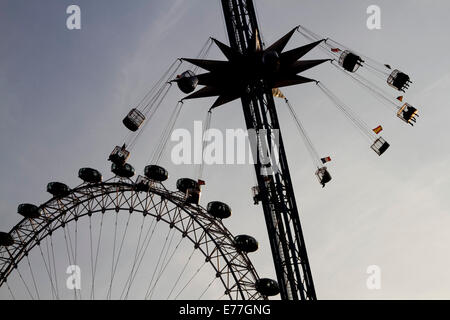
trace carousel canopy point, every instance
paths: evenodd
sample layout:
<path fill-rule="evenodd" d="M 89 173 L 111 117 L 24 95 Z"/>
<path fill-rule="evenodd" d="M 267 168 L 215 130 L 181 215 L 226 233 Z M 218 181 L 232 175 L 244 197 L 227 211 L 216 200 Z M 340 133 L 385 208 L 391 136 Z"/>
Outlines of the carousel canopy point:
<path fill-rule="evenodd" d="M 166 181 L 167 180 L 169 176 L 168 171 L 164 168 L 160 166 L 156 165 L 149 165 L 145 167 L 144 172 L 145 175 L 148 179 L 160 182 Z"/>
<path fill-rule="evenodd" d="M 193 92 L 196 88 L 198 84 L 199 81 L 196 75 L 192 71 L 188 70 L 179 75 L 178 75 L 175 81 L 176 81 L 179 88 L 183 93 L 187 94 Z"/>
<path fill-rule="evenodd" d="M 208 203 L 207 208 L 207 213 L 216 218 L 223 219 L 230 217 L 232 212 L 230 207 L 226 204 L 222 202 L 217 201 L 213 201 Z"/>
<path fill-rule="evenodd" d="M 266 278 L 261 278 L 256 281 L 255 286 L 256 290 L 263 295 L 268 296 L 274 296 L 280 293 L 278 283 L 274 280 Z"/>
<path fill-rule="evenodd" d="M 125 178 L 130 178 L 134 176 L 135 172 L 135 170 L 130 164 L 126 163 L 122 166 L 117 165 L 114 163 L 112 163 L 111 170 L 114 174 L 120 177 Z"/>
<path fill-rule="evenodd" d="M 199 187 L 198 182 L 192 179 L 188 178 L 181 178 L 177 180 L 176 186 L 179 191 L 183 193 L 185 193 L 189 190 L 187 189 L 199 189 Z"/>
<path fill-rule="evenodd" d="M 100 183 L 102 180 L 102 175 L 98 170 L 90 168 L 80 168 L 77 176 L 85 182 L 90 183 Z"/>
<path fill-rule="evenodd" d="M 145 117 L 140 111 L 135 108 L 133 108 L 123 120 L 123 123 L 129 130 L 134 132 L 138 130 L 144 121 Z"/>
<path fill-rule="evenodd" d="M 1 232 L 0 233 L 0 246 L 9 247 L 7 246 L 12 246 L 14 243 L 14 241 L 12 237 L 9 233 Z"/>
<path fill-rule="evenodd" d="M 59 182 L 51 182 L 47 184 L 47 191 L 55 197 L 61 197 L 65 196 L 70 193 L 70 189 L 66 184 Z"/>
<path fill-rule="evenodd" d="M 259 245 L 256 239 L 248 235 L 239 235 L 234 238 L 234 244 L 236 248 L 240 251 L 248 253 L 257 251 L 259 246 Z"/>
<path fill-rule="evenodd" d="M 40 212 L 38 207 L 35 205 L 27 203 L 25 203 L 19 205 L 17 211 L 19 214 L 26 218 L 32 219 L 37 218 L 40 216 Z"/>

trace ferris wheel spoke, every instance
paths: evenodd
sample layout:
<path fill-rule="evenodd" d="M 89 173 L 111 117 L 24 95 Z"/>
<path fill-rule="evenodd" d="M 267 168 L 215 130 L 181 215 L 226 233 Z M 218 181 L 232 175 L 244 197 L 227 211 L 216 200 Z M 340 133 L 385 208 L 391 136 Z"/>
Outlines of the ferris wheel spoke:
<path fill-rule="evenodd" d="M 183 274 L 191 260 L 195 252 L 195 248 L 194 248 L 188 259 L 184 265 L 176 280 L 171 289 L 166 299 L 167 300 L 168 300 L 175 289 L 181 278 Z"/>
<path fill-rule="evenodd" d="M 127 220 L 124 232 L 122 238 L 118 253 L 116 262 L 115 263 L 111 279 L 110 287 L 108 293 L 109 299 L 111 299 L 112 291 L 112 283 L 114 279 L 117 269 L 119 261 L 123 247 L 125 238 L 127 234 L 127 231 L 128 229 L 131 216 L 131 213 L 130 213 Z"/>
<path fill-rule="evenodd" d="M 157 224 L 158 221 L 155 218 L 155 223 L 151 231 L 151 233 L 146 243 L 145 243 L 145 239 L 141 249 L 144 249 L 142 254 L 141 254 L 135 271 L 131 278 L 125 298 L 126 299 L 128 298 L 129 292 L 136 276 L 139 270 L 150 243 L 153 237 Z M 145 248 L 144 247 L 145 244 Z"/>
<path fill-rule="evenodd" d="M 66 224 L 63 228 L 63 230 L 67 233 L 68 245 L 68 253 L 71 259 L 70 261 L 69 259 L 69 265 L 71 265 L 75 264 L 75 257 L 74 248 L 71 237 L 70 232 L 71 234 L 70 229 L 71 228 L 67 228 L 66 230 L 67 225 Z"/>
<path fill-rule="evenodd" d="M 188 286 L 200 272 L 202 268 L 206 265 L 207 262 L 205 261 L 196 271 L 194 274 L 183 287 L 176 296 L 175 299 L 176 300 Z"/>
<path fill-rule="evenodd" d="M 40 296 L 38 288 L 36 282 L 33 270 L 31 266 L 29 255 L 27 253 L 26 258 L 27 262 L 30 272 L 30 273 L 32 280 L 33 284 L 36 294 L 38 300 L 40 300 Z"/>
<path fill-rule="evenodd" d="M 183 240 L 183 238 L 180 238 L 180 239 L 176 246 L 169 257 L 168 260 L 166 260 L 167 254 L 169 251 L 170 250 L 167 250 L 166 255 L 163 260 L 163 263 L 161 264 L 161 268 L 156 280 L 150 292 L 149 300 L 150 299 L 151 299 L 153 295 L 155 289 L 158 283 L 168 266 L 172 260 L 176 252 L 180 245 Z"/>
<path fill-rule="evenodd" d="M 72 265 L 70 254 L 69 245 L 68 237 L 67 236 L 65 227 L 61 228 L 63 229 L 64 236 L 66 248 L 67 255 L 68 261 L 68 265 Z M 76 301 L 77 297 L 76 288 L 74 287 L 74 298 Z"/>
<path fill-rule="evenodd" d="M 217 279 L 217 277 L 214 277 L 213 279 L 204 290 L 201 295 L 196 299 L 199 300 L 206 294 L 206 293 L 210 288 L 212 285 Z"/>
<path fill-rule="evenodd" d="M 47 261 L 46 261 L 40 244 L 38 244 L 40 255 L 44 264 L 45 269 L 49 278 L 50 283 L 51 287 L 52 298 L 56 298 L 56 293 L 53 281 L 51 274 L 51 269 L 49 269 L 50 260 L 49 258 L 48 263 L 47 265 Z"/>
<path fill-rule="evenodd" d="M 157 279 L 156 280 L 154 285 L 153 286 L 152 291 L 150 295 L 150 299 L 152 298 L 154 291 L 156 287 L 156 286 L 170 263 L 175 255 L 175 253 L 177 250 L 179 246 L 183 240 L 183 238 L 181 238 L 177 246 L 176 246 L 169 259 L 164 266 L 164 267 L 159 274 Z"/>
<path fill-rule="evenodd" d="M 77 258 L 78 258 L 77 254 L 78 244 L 78 217 L 76 217 L 75 220 L 75 238 L 74 261 L 74 265 L 77 266 L 78 266 L 78 262 Z M 80 300 L 84 299 L 82 297 L 82 291 L 80 290 L 78 290 L 79 298 Z"/>
<path fill-rule="evenodd" d="M 59 292 L 57 278 L 56 269 L 56 265 L 54 249 L 53 240 L 52 235 L 49 236 L 50 240 L 51 254 L 53 266 L 53 271 L 54 275 L 56 294 L 58 300 L 59 298 Z M 46 237 L 46 242 L 47 252 L 49 256 L 49 260 L 50 258 L 50 256 L 47 238 Z M 51 269 L 50 267 L 50 273 L 51 271 L 52 267 Z"/>
<path fill-rule="evenodd" d="M 145 299 L 147 299 L 149 294 L 150 289 L 152 286 L 153 281 L 156 274 L 161 261 L 161 259 L 165 251 L 168 241 L 169 237 L 171 236 L 172 230 L 170 228 L 165 238 L 164 244 L 162 248 L 158 258 L 157 263 L 154 270 L 146 292 Z"/>
<path fill-rule="evenodd" d="M 41 244 L 40 240 L 37 244 L 42 260 L 44 264 L 45 269 L 49 277 L 51 288 L 51 290 L 52 298 L 56 298 L 56 293 L 53 281 L 51 274 L 51 265 L 49 270 L 50 260 L 50 256 L 48 250 L 48 239 L 46 238 L 47 251 L 48 261 L 46 261 L 44 254 L 42 250 Z M 32 228 L 33 228 L 33 232 L 36 233 L 36 229 L 33 221 L 31 220 L 30 220 Z M 37 288 L 35 280 L 34 283 L 37 292 Z M 30 267 L 30 272 L 33 273 L 31 266 Z M 29 259 L 27 255 L 28 263 L 30 265 Z M 33 279 L 34 281 L 34 276 L 32 273 Z"/>
<path fill-rule="evenodd" d="M 104 214 L 102 211 L 101 215 L 101 219 L 99 229 L 99 235 L 97 241 L 97 245 L 95 257 L 93 273 L 92 279 L 91 290 L 91 298 L 94 299 L 95 299 L 95 282 L 97 267 L 98 262 L 99 250 L 101 243 L 101 239 L 103 227 L 104 218 Z"/>
<path fill-rule="evenodd" d="M 120 297 L 121 300 L 128 283 L 130 280 L 133 273 L 134 269 L 135 268 L 138 254 L 138 250 L 140 246 L 142 236 L 143 228 L 144 230 L 144 225 L 146 221 L 145 216 L 143 216 L 142 219 L 142 221 L 140 225 L 138 239 L 135 251 L 134 258 L 132 263 L 131 270 L 123 288 Z"/>
<path fill-rule="evenodd" d="M 6 285 L 9 292 L 13 300 L 16 300 L 15 296 L 8 283 L 6 282 L 8 281 L 5 281 L 5 285 Z"/>
<path fill-rule="evenodd" d="M 111 270 L 111 274 L 109 286 L 109 290 L 108 290 L 106 298 L 109 299 L 109 293 L 111 289 L 112 285 L 114 268 L 115 260 L 116 243 L 117 235 L 118 217 L 118 211 L 116 210 L 114 226 L 113 242 L 112 259 Z"/>
<path fill-rule="evenodd" d="M 16 272 L 18 273 L 19 277 L 21 280 L 28 294 L 32 300 L 35 300 L 33 295 L 32 295 L 30 290 L 20 271 L 18 266 L 17 265 Z"/>

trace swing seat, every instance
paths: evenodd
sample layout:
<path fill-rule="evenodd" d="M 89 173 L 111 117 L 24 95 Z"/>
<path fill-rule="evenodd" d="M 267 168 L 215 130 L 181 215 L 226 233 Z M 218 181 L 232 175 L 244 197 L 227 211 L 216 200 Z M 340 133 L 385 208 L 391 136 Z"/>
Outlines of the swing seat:
<path fill-rule="evenodd" d="M 316 175 L 322 187 L 325 187 L 325 184 L 331 181 L 332 179 L 331 175 L 330 174 L 327 170 L 327 167 L 323 166 L 325 167 L 318 168 L 316 172 Z"/>
<path fill-rule="evenodd" d="M 198 84 L 198 79 L 194 72 L 188 70 L 179 75 L 178 75 L 175 81 L 176 81 L 179 88 L 183 93 L 187 94 L 193 92 L 196 88 Z"/>
<path fill-rule="evenodd" d="M 108 160 L 120 166 L 123 166 L 126 162 L 128 159 L 130 155 L 130 152 L 125 149 L 125 145 L 121 147 L 120 146 L 116 146 L 109 156 Z"/>
<path fill-rule="evenodd" d="M 345 69 L 345 70 L 353 73 L 357 71 L 364 61 L 361 58 L 361 57 L 353 53 L 348 50 L 346 50 L 340 55 L 339 60 L 339 65 Z"/>
<path fill-rule="evenodd" d="M 397 113 L 397 115 L 400 119 L 409 124 L 413 125 L 412 121 L 413 122 L 416 123 L 416 118 L 418 115 L 418 110 L 411 105 L 407 103 L 405 103 L 399 110 Z"/>
<path fill-rule="evenodd" d="M 398 91 L 405 92 L 405 90 L 409 88 L 409 84 L 411 83 L 410 78 L 408 75 L 402 72 L 397 69 L 395 69 L 389 76 L 387 80 L 387 83 L 392 87 L 398 90 Z"/>
<path fill-rule="evenodd" d="M 135 108 L 133 108 L 123 120 L 123 123 L 129 130 L 134 132 L 137 131 L 144 121 L 145 117 L 140 111 Z"/>
<path fill-rule="evenodd" d="M 377 138 L 373 144 L 372 144 L 371 148 L 380 156 L 390 147 L 389 143 L 385 141 L 382 137 Z"/>

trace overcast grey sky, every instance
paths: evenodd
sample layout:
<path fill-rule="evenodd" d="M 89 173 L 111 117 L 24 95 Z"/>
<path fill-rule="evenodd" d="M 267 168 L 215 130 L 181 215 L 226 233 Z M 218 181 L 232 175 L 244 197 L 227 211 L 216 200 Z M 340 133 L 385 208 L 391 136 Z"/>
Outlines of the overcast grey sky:
<path fill-rule="evenodd" d="M 382 157 L 378 157 L 344 117 L 335 109 L 314 85 L 297 86 L 284 91 L 303 121 L 319 152 L 334 159 L 328 166 L 333 179 L 323 190 L 316 180 L 313 165 L 293 122 L 281 102 L 278 107 L 295 190 L 318 297 L 322 299 L 409 299 L 450 298 L 449 250 L 450 246 L 450 207 L 449 186 L 450 135 L 448 131 L 450 71 L 450 44 L 448 36 L 450 5 L 446 0 L 342 1 L 255 0 L 265 43 L 269 44 L 298 24 L 304 25 L 318 33 L 337 40 L 366 55 L 410 73 L 413 83 L 405 98 L 419 109 L 420 117 L 415 128 L 406 125 L 370 95 L 326 64 L 304 74 L 322 81 L 354 108 L 370 126 L 383 125 L 382 135 L 392 146 Z M 121 123 L 123 117 L 139 100 L 176 57 L 195 57 L 207 38 L 212 36 L 227 43 L 219 1 L 193 0 L 158 1 L 154 0 L 118 1 L 0 0 L 0 145 L 3 152 L 0 170 L 0 230 L 9 230 L 19 219 L 15 208 L 21 202 L 42 203 L 50 197 L 45 191 L 46 182 L 57 180 L 75 186 L 80 183 L 76 173 L 80 167 L 91 166 L 109 176 L 109 163 L 105 160 L 113 147 L 122 142 L 127 132 Z M 254 180 L 253 167 L 248 164 L 205 167 L 206 186 L 201 203 L 217 199 L 229 203 L 234 215 L 225 223 L 233 234 L 248 233 L 260 240 L 260 250 L 251 256 L 260 275 L 275 277 L 261 207 L 253 205 L 250 190 Z M 143 170 L 159 137 L 163 121 L 154 121 L 143 134 L 130 161 L 140 174 Z M 220 129 L 245 127 L 239 102 L 232 102 L 214 112 L 212 126 Z M 213 99 L 205 99 L 186 103 L 176 127 L 192 129 L 194 120 L 202 120 Z M 172 175 L 165 186 L 174 189 L 177 177 L 194 176 L 195 167 L 171 165 L 168 151 L 162 163 Z M 70 31 L 66 28 L 66 7 L 75 3 L 81 7 L 82 29 Z M 378 265 L 382 272 L 382 290 L 368 290 L 366 268 L 370 265 Z M 366 8 L 374 3 L 381 8 L 381 30 L 368 30 Z M 161 109 L 159 117 L 167 116 L 182 94 L 174 91 Z M 296 33 L 289 47 L 305 44 L 306 40 Z M 308 54 L 308 58 L 324 57 L 317 49 Z M 210 57 L 223 59 L 215 47 Z"/>

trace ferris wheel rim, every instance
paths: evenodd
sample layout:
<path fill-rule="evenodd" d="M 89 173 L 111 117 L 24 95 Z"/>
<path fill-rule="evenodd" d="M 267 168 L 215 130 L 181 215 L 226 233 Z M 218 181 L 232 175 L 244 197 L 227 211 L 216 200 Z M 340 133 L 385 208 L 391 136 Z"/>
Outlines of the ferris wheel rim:
<path fill-rule="evenodd" d="M 202 230 L 205 234 L 204 238 L 208 237 L 215 247 L 209 255 L 202 246 L 201 238 L 198 242 L 188 233 L 182 237 L 187 238 L 202 254 L 216 273 L 216 277 L 220 279 L 226 294 L 232 299 L 232 291 L 237 292 L 241 299 L 257 300 L 267 298 L 255 289 L 254 284 L 259 278 L 253 265 L 245 252 L 234 250 L 234 254 L 224 253 L 224 248 L 218 244 L 216 236 L 210 226 L 218 226 L 224 239 L 230 240 L 227 244 L 229 248 L 234 248 L 232 242 L 233 236 L 223 224 L 221 219 L 210 216 L 200 204 L 195 206 L 185 202 L 182 193 L 168 190 L 162 183 L 152 182 L 148 191 L 142 192 L 137 189 L 136 184 L 128 178 L 113 177 L 103 182 L 95 183 L 89 183 L 85 182 L 70 190 L 68 194 L 62 197 L 53 197 L 39 206 L 39 211 L 43 214 L 50 204 L 64 200 L 70 199 L 71 207 L 64 206 L 65 210 L 60 210 L 58 214 L 50 218 L 41 216 L 34 219 L 24 217 L 10 230 L 9 234 L 18 234 L 22 225 L 40 219 L 47 221 L 41 225 L 39 230 L 34 229 L 29 232 L 29 236 L 26 241 L 20 241 L 17 247 L 21 250 L 14 250 L 12 254 L 7 247 L 0 247 L 0 254 L 6 250 L 10 258 L 2 258 L 0 262 L 0 287 L 7 282 L 9 276 L 21 261 L 43 240 L 52 235 L 52 233 L 81 218 L 99 213 L 103 214 L 109 211 L 127 211 L 131 214 L 135 212 L 151 216 L 158 221 L 164 222 L 181 233 L 185 232 L 174 221 L 170 221 L 163 217 L 159 217 L 152 212 L 129 207 L 104 207 L 90 211 L 83 207 L 80 213 L 71 217 L 63 222 L 53 225 L 54 222 L 62 222 L 61 217 L 72 209 L 98 197 L 110 194 L 114 192 L 123 194 L 129 191 L 137 197 L 144 192 L 146 200 L 152 195 L 156 195 L 161 199 L 161 203 L 165 200 L 169 201 L 181 211 L 187 214 Z M 212 261 L 212 252 L 219 251 L 220 256 L 226 263 L 228 271 L 224 272 L 225 268 L 218 268 Z M 235 265 L 230 261 L 229 256 L 235 259 L 240 258 L 246 265 L 245 274 L 241 270 L 237 270 Z M 91 196 L 80 201 L 75 193 L 87 191 Z M 228 285 L 223 277 L 230 274 L 234 280 L 234 285 Z M 198 217 L 208 220 L 210 224 L 207 229 L 204 223 L 200 222 Z M 253 282 L 242 282 L 246 278 L 251 278 Z M 102 191 L 97 194 L 92 193 L 92 189 Z M 106 192 L 107 189 L 117 187 Z M 195 228 L 191 232 L 196 232 Z"/>

